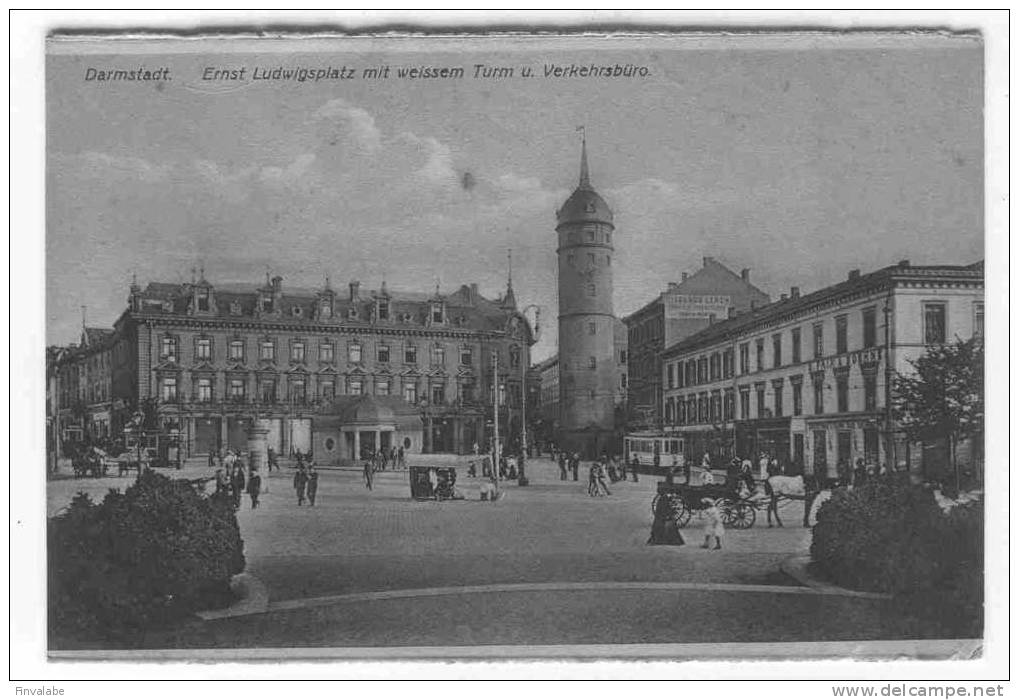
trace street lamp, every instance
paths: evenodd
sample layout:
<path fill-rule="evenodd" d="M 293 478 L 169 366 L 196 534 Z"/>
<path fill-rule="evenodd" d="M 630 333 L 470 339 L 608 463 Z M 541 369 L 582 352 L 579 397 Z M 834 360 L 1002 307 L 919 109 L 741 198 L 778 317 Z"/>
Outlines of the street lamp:
<path fill-rule="evenodd" d="M 518 485 L 523 486 L 528 484 L 525 474 L 525 465 L 527 444 L 527 432 L 526 409 L 528 396 L 527 385 L 527 372 L 529 362 L 524 362 L 523 352 L 521 354 L 521 375 L 522 379 L 521 386 L 521 449 L 518 480 Z M 534 331 L 532 337 L 533 342 L 537 342 L 540 332 L 540 306 L 532 304 L 524 308 L 520 313 L 526 318 L 526 314 L 529 310 L 534 309 L 535 315 Z M 529 351 L 527 355 L 529 361 Z"/>

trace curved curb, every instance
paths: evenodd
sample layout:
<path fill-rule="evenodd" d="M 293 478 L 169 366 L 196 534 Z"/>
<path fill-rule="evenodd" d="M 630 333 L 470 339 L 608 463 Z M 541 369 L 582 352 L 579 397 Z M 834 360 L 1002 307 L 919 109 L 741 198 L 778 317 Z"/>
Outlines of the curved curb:
<path fill-rule="evenodd" d="M 239 599 L 236 603 L 224 609 L 198 612 L 196 616 L 205 621 L 242 616 L 267 612 L 269 605 L 268 589 L 263 582 L 251 574 L 247 573 L 241 573 L 231 578 L 231 589 L 238 595 Z"/>
<path fill-rule="evenodd" d="M 808 566 L 811 561 L 810 556 L 797 556 L 784 560 L 780 565 L 780 570 L 803 585 L 827 594 L 870 599 L 890 600 L 894 597 L 890 594 L 852 590 L 844 588 L 822 581 L 811 576 L 808 570 Z"/>

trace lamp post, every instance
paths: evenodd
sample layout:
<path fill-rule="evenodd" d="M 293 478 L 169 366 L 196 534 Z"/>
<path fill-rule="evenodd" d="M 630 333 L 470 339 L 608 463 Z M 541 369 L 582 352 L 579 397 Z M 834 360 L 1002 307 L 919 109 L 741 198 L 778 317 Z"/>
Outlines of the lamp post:
<path fill-rule="evenodd" d="M 518 485 L 523 486 L 529 485 L 525 475 L 525 467 L 527 443 L 527 433 L 526 406 L 528 397 L 527 376 L 528 362 L 524 362 L 523 352 L 521 355 L 520 361 L 521 369 L 521 448 Z M 531 340 L 537 342 L 540 332 L 540 306 L 532 304 L 524 308 L 521 313 L 526 318 L 526 314 L 529 310 L 534 309 L 535 315 L 534 333 Z M 529 351 L 527 355 L 529 361 Z"/>
<path fill-rule="evenodd" d="M 498 351 L 493 351 L 492 356 L 492 376 L 493 398 L 493 428 L 494 432 L 493 447 L 493 458 L 492 471 L 496 492 L 498 494 L 499 474 L 499 459 L 500 455 L 499 436 L 499 392 L 498 369 Z"/>

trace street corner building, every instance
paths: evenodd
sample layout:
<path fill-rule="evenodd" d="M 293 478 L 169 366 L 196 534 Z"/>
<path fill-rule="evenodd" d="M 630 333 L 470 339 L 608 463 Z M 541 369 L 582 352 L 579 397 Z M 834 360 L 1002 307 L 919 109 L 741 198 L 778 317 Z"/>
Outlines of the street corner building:
<path fill-rule="evenodd" d="M 579 185 L 556 213 L 559 312 L 558 325 L 559 443 L 562 448 L 589 458 L 616 451 L 616 397 L 617 393 L 616 328 L 618 322 L 613 313 L 613 284 L 612 265 L 614 224 L 612 211 L 590 183 L 585 139 L 582 143 Z"/>
<path fill-rule="evenodd" d="M 845 281 L 803 296 L 797 287 L 774 302 L 708 325 L 702 330 L 667 347 L 662 354 L 662 411 L 665 433 L 672 435 L 678 452 L 699 459 L 705 452 L 721 463 L 736 455 L 756 460 L 762 453 L 779 460 L 788 474 L 807 473 L 830 479 L 844 478 L 860 459 L 867 465 L 925 474 L 928 466 L 944 461 L 945 444 L 911 444 L 895 423 L 890 399 L 894 376 L 912 372 L 910 363 L 932 347 L 984 334 L 984 264 L 915 266 L 904 260 L 866 275 L 852 269 Z M 979 468 L 982 458 L 980 439 L 972 439 L 959 446 L 959 459 Z"/>
<path fill-rule="evenodd" d="M 188 283 L 151 282 L 144 288 L 132 281 L 127 308 L 110 329 L 83 328 L 81 344 L 47 352 L 51 453 L 59 454 L 66 441 L 119 438 L 142 404 L 155 405 L 159 431 L 174 435 L 187 458 L 226 450 L 247 451 L 252 427 L 264 436 L 265 445 L 282 455 L 312 451 L 320 464 L 350 462 L 369 450 L 403 447 L 408 452 L 469 453 L 488 444 L 497 419 L 502 435 L 519 435 L 525 374 L 534 338 L 532 327 L 517 307 L 511 282 L 504 295 L 494 300 L 482 297 L 476 284 L 464 285 L 450 294 L 389 291 L 384 282 L 378 290 L 365 290 L 354 280 L 342 294 L 332 290 L 328 278 L 319 289 L 286 288 L 281 277 L 266 276 L 264 284 L 212 284 L 203 272 Z M 499 416 L 494 416 L 495 392 L 499 392 Z"/>

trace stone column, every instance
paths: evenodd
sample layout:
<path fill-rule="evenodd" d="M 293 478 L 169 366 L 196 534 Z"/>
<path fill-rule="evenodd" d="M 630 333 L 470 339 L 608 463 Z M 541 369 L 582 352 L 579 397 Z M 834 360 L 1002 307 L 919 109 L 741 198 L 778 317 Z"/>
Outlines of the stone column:
<path fill-rule="evenodd" d="M 220 414 L 221 425 L 220 436 L 220 447 L 224 448 L 228 446 L 228 418 L 225 412 L 221 411 Z"/>
<path fill-rule="evenodd" d="M 423 445 L 422 451 L 425 453 L 431 453 L 431 427 L 432 423 L 430 418 L 424 418 Z"/>
<path fill-rule="evenodd" d="M 381 428 L 376 428 L 374 432 L 375 434 L 375 440 L 374 444 L 375 446 L 375 451 L 378 452 L 381 448 Z"/>
<path fill-rule="evenodd" d="M 354 458 L 355 462 L 361 460 L 360 435 L 360 431 L 355 428 L 354 433 Z"/>

